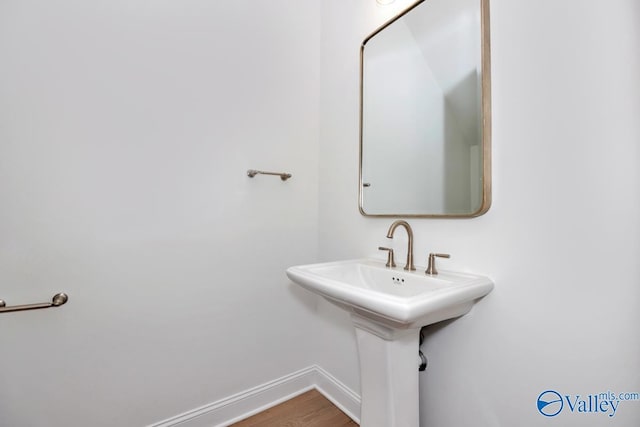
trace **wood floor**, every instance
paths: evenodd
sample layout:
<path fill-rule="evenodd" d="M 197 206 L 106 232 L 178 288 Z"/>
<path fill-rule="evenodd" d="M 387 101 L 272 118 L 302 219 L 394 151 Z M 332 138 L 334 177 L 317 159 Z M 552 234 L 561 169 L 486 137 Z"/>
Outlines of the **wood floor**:
<path fill-rule="evenodd" d="M 232 425 L 231 427 L 357 427 L 357 424 L 316 390 L 311 390 L 292 399 Z"/>

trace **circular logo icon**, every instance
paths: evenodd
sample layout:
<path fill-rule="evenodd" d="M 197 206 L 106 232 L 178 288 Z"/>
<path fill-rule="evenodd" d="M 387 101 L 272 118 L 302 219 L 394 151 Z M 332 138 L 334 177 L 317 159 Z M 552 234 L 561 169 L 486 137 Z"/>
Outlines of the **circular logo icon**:
<path fill-rule="evenodd" d="M 557 415 L 562 411 L 564 403 L 563 404 L 562 396 L 557 392 L 552 390 L 548 390 L 543 392 L 538 396 L 537 401 L 537 407 L 539 412 L 543 415 L 547 417 L 553 417 Z"/>

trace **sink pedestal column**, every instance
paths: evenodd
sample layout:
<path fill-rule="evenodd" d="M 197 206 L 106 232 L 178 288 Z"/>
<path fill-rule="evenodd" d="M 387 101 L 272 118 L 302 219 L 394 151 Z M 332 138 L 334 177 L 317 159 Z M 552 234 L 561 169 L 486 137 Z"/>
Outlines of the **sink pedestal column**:
<path fill-rule="evenodd" d="M 419 427 L 419 382 L 418 373 L 419 329 L 392 329 L 373 322 L 356 314 L 352 314 L 352 321 L 355 327 L 359 354 L 361 393 L 361 427 Z"/>

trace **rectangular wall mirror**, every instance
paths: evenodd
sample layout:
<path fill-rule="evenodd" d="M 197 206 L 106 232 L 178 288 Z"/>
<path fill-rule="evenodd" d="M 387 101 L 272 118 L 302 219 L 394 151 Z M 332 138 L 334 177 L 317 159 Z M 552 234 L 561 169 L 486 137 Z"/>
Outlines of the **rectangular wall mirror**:
<path fill-rule="evenodd" d="M 364 216 L 398 217 L 472 217 L 484 214 L 491 204 L 491 157 L 489 0 L 421 0 L 367 37 L 361 45 L 361 89 L 359 207 Z"/>

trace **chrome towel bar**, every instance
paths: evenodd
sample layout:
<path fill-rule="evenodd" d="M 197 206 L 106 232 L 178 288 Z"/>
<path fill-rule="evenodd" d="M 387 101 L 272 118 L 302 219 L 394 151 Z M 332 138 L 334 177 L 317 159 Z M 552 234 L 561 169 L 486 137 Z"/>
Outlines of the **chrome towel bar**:
<path fill-rule="evenodd" d="M 8 306 L 7 308 L 5 301 L 0 299 L 0 313 L 9 312 L 22 311 L 47 308 L 60 306 L 64 304 L 68 301 L 68 296 L 64 293 L 57 293 L 52 297 L 52 302 L 48 303 L 41 303 L 22 305 Z"/>
<path fill-rule="evenodd" d="M 257 174 L 272 175 L 278 176 L 280 177 L 282 181 L 286 181 L 288 179 L 292 177 L 292 175 L 288 173 L 273 172 L 269 172 L 251 169 L 247 171 L 247 175 L 252 178 L 256 176 Z"/>

